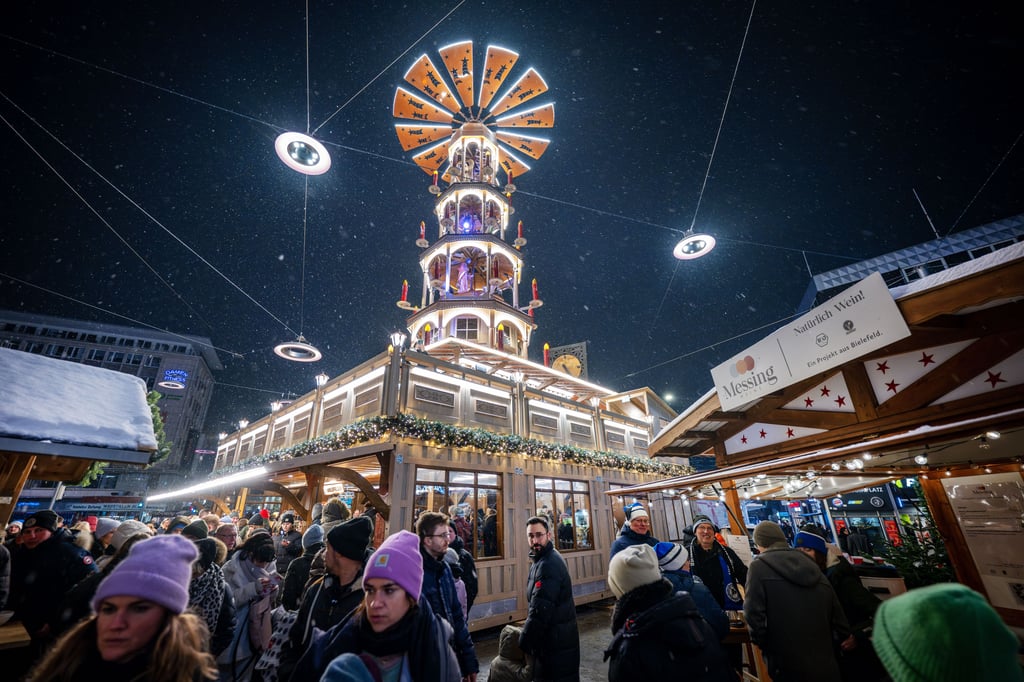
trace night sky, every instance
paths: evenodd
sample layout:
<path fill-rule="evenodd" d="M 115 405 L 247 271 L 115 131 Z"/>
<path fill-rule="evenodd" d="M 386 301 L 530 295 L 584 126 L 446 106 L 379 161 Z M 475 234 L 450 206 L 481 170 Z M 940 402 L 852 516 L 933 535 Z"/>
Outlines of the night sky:
<path fill-rule="evenodd" d="M 395 306 L 405 278 L 419 300 L 417 229 L 422 219 L 436 239 L 428 177 L 411 163 L 394 136 L 391 102 L 406 70 L 425 51 L 439 64 L 438 47 L 472 38 L 478 72 L 490 42 L 520 52 L 515 77 L 534 65 L 551 89 L 535 103 L 556 103 L 551 147 L 521 179 L 513 201 L 527 236 L 525 286 L 536 276 L 542 300 L 530 354 L 539 361 L 542 347 L 589 341 L 590 380 L 617 391 L 649 385 L 681 410 L 712 386 L 710 369 L 777 328 L 794 313 L 813 273 L 935 238 L 913 190 L 917 191 L 940 236 L 1024 212 L 1024 123 L 1019 100 L 1024 61 L 1019 3 L 981 1 L 955 4 L 898 2 L 757 3 L 706 187 L 700 195 L 751 8 L 747 2 L 310 2 L 307 107 L 305 3 L 296 2 L 179 2 L 9 3 L 1 30 L 0 125 L 5 162 L 0 170 L 0 308 L 119 323 L 211 337 L 226 368 L 219 374 L 206 430 L 212 434 L 268 412 L 271 399 L 308 391 L 320 370 L 335 375 L 386 349 L 388 333 L 404 327 L 405 314 Z M 279 132 L 315 130 L 334 158 L 328 174 L 308 178 L 284 167 L 272 149 Z M 715 252 L 698 261 L 679 263 L 670 253 L 696 216 L 695 227 L 720 239 Z M 273 355 L 272 347 L 301 333 L 326 353 L 320 364 L 292 364 Z"/>

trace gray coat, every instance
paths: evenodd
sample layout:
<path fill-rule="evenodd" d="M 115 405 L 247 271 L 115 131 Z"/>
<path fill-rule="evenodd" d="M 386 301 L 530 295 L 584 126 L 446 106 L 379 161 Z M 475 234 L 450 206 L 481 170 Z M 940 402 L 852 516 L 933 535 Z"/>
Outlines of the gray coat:
<path fill-rule="evenodd" d="M 841 677 L 834 649 L 850 633 L 846 617 L 831 585 L 813 560 L 798 550 L 786 546 L 765 551 L 750 564 L 748 571 L 744 612 L 752 639 L 764 652 L 770 675 L 775 682 L 840 682 Z"/>

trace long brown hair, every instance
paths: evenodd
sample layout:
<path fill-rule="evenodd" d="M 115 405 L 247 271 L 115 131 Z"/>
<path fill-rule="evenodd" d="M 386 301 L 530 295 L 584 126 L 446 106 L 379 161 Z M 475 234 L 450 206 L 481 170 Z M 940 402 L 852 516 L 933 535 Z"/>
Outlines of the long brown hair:
<path fill-rule="evenodd" d="M 141 678 L 149 682 L 192 682 L 196 679 L 216 680 L 219 676 L 215 658 L 208 652 L 210 635 L 204 620 L 191 613 L 176 614 L 168 613 L 164 626 L 158 635 L 147 667 Z M 26 678 L 31 682 L 69 682 L 77 676 L 83 664 L 90 659 L 97 649 L 97 633 L 96 614 L 80 622 L 61 637 Z"/>

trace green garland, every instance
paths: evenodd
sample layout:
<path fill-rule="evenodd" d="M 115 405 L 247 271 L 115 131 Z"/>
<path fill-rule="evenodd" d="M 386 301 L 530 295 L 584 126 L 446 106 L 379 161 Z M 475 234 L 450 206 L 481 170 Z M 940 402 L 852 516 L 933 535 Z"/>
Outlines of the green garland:
<path fill-rule="evenodd" d="M 514 435 L 500 434 L 477 428 L 467 428 L 403 414 L 395 416 L 366 418 L 322 436 L 259 456 L 249 458 L 239 464 L 223 468 L 210 475 L 211 479 L 280 461 L 296 459 L 316 454 L 344 449 L 390 436 L 418 439 L 430 445 L 465 449 L 474 448 L 489 454 L 511 456 L 519 455 L 561 462 L 566 462 L 668 476 L 679 476 L 694 473 L 692 467 L 661 462 L 646 458 L 584 449 L 576 446 L 550 443 Z"/>

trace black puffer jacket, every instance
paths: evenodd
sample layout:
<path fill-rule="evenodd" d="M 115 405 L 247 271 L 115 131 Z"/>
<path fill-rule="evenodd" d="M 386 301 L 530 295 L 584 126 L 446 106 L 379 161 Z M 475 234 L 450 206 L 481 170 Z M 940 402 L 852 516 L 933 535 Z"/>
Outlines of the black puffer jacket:
<path fill-rule="evenodd" d="M 580 644 L 571 580 L 565 561 L 549 540 L 545 548 L 536 553 L 531 552 L 530 556 L 533 562 L 528 573 L 527 598 L 530 605 L 519 644 L 523 651 L 534 656 L 534 680 L 539 682 L 568 681 L 579 682 Z"/>

